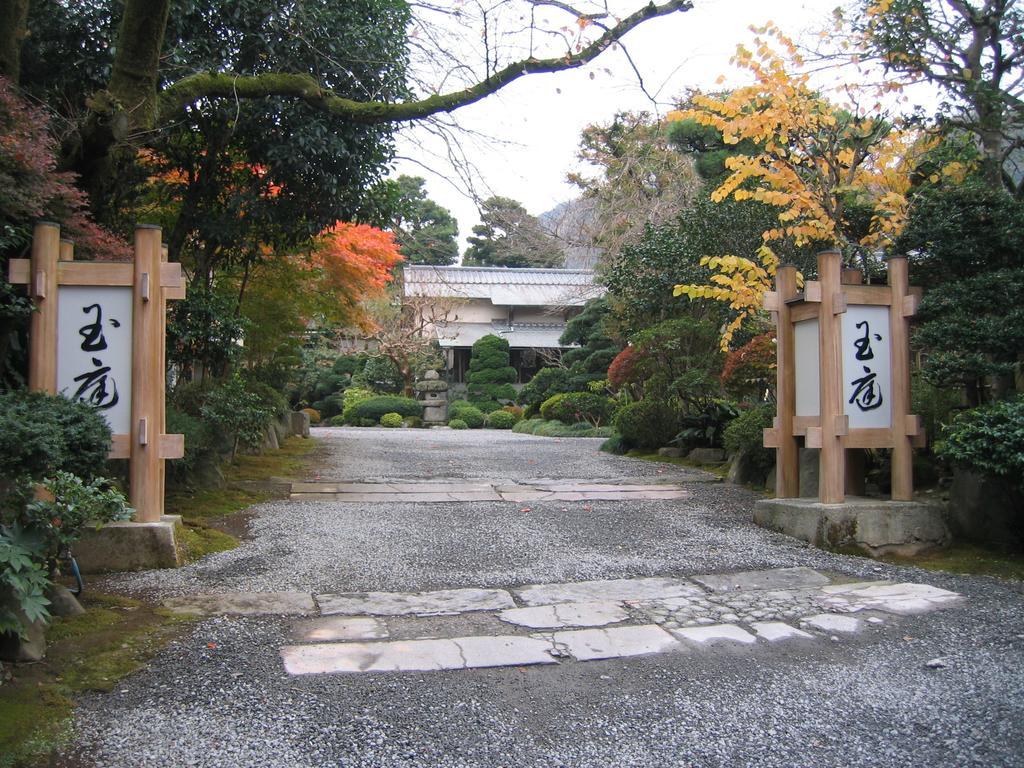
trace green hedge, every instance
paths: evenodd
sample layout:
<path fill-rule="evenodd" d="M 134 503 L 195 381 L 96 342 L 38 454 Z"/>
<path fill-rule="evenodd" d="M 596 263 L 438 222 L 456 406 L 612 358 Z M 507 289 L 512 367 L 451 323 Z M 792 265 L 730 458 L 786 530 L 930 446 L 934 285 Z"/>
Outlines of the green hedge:
<path fill-rule="evenodd" d="M 423 405 L 415 399 L 389 395 L 371 397 L 358 402 L 350 408 L 346 408 L 345 421 L 349 423 L 358 423 L 363 420 L 370 420 L 376 425 L 384 415 L 393 412 L 405 416 L 422 416 Z"/>
<path fill-rule="evenodd" d="M 389 412 L 380 417 L 380 424 L 382 427 L 393 428 L 397 428 L 403 426 L 403 417 L 400 413 L 394 412 Z"/>
<path fill-rule="evenodd" d="M 1024 490 L 1024 394 L 1015 400 L 1001 402 L 973 409 L 957 416 L 949 426 L 944 429 L 942 441 L 936 445 L 936 453 L 956 464 L 978 473 L 1000 478 L 1018 489 Z"/>
<path fill-rule="evenodd" d="M 516 415 L 507 411 L 501 410 L 496 410 L 486 416 L 486 426 L 495 429 L 511 429 L 517 423 L 518 419 Z"/>
<path fill-rule="evenodd" d="M 655 449 L 667 445 L 679 432 L 680 418 L 675 409 L 661 401 L 647 399 L 622 406 L 614 415 L 614 425 L 624 441 L 633 448 Z"/>
<path fill-rule="evenodd" d="M 771 404 L 763 404 L 747 410 L 730 422 L 725 428 L 723 435 L 723 444 L 726 450 L 732 454 L 747 452 L 753 465 L 766 475 L 775 462 L 775 450 L 763 447 L 763 430 L 772 427 L 775 414 L 775 406 Z"/>
<path fill-rule="evenodd" d="M 611 407 L 609 399 L 598 394 L 587 392 L 572 392 L 555 395 L 544 401 L 540 408 L 540 412 L 543 418 L 549 420 L 557 420 L 569 424 L 585 421 L 594 426 L 599 426 L 603 421 L 607 420 Z"/>
<path fill-rule="evenodd" d="M 469 428 L 468 424 L 462 419 L 457 418 L 449 421 L 448 425 L 451 429 L 462 430 Z"/>

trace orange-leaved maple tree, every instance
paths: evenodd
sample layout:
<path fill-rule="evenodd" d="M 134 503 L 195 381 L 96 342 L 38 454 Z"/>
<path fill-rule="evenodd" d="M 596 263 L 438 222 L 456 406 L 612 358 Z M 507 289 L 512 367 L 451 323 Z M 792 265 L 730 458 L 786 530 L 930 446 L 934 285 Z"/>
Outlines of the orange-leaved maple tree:
<path fill-rule="evenodd" d="M 372 226 L 345 222 L 339 222 L 320 235 L 310 261 L 311 265 L 320 273 L 320 290 L 329 294 L 336 305 L 339 316 L 367 330 L 371 324 L 361 305 L 364 300 L 382 295 L 393 276 L 393 270 L 403 259 L 392 234 Z"/>
<path fill-rule="evenodd" d="M 669 113 L 668 120 L 692 120 L 719 130 L 726 145 L 748 144 L 756 149 L 727 158 L 725 164 L 730 173 L 713 193 L 712 200 L 753 200 L 778 208 L 777 225 L 762 233 L 762 244 L 753 255 L 707 254 L 700 262 L 715 271 L 707 285 L 675 285 L 674 294 L 725 301 L 736 314 L 723 332 L 722 346 L 725 350 L 744 321 L 758 312 L 780 261 L 772 243 L 787 242 L 799 247 L 815 244 L 848 252 L 856 245 L 874 249 L 886 246 L 906 224 L 911 175 L 920 160 L 937 140 L 920 131 L 904 130 L 879 115 L 869 115 L 857 108 L 858 92 L 855 86 L 844 86 L 852 104 L 838 106 L 813 87 L 793 42 L 771 24 L 755 30 L 755 51 L 739 46 L 732 62 L 753 74 L 754 82 L 718 97 L 700 94 L 693 97 L 694 108 Z M 852 202 L 873 208 L 869 232 L 854 240 L 846 226 L 847 206 Z M 785 51 L 780 55 L 772 45 L 772 40 Z"/>

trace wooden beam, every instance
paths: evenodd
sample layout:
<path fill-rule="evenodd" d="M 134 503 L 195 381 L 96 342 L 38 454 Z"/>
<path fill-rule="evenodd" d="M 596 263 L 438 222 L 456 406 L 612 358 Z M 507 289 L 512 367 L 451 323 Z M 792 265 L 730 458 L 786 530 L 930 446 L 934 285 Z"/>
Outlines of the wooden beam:
<path fill-rule="evenodd" d="M 129 459 L 131 450 L 130 443 L 130 435 L 126 434 L 117 434 L 112 436 L 112 443 L 110 451 L 108 455 L 108 459 Z"/>
<path fill-rule="evenodd" d="M 821 298 L 821 309 L 819 317 L 820 403 L 821 427 L 816 431 L 820 436 L 819 502 L 832 504 L 844 502 L 845 490 L 845 448 L 843 435 L 837 433 L 837 417 L 843 415 L 841 338 L 842 322 L 835 312 L 835 297 L 841 290 L 841 254 L 835 250 L 818 253 L 818 269 Z M 812 447 L 812 429 L 807 432 L 807 445 Z"/>
<path fill-rule="evenodd" d="M 862 305 L 885 306 L 890 305 L 892 300 L 890 290 L 885 286 L 855 285 L 848 285 L 843 287 L 849 304 Z"/>
<path fill-rule="evenodd" d="M 911 404 L 910 376 L 909 327 L 908 317 L 905 313 L 907 299 L 911 297 L 908 282 L 908 263 L 906 257 L 891 257 L 888 261 L 888 286 L 891 293 L 890 324 L 891 366 L 892 392 L 890 399 L 893 429 L 891 496 L 893 500 L 909 501 L 913 499 L 912 441 L 905 428 Z"/>
<path fill-rule="evenodd" d="M 799 452 L 793 426 L 795 410 L 795 345 L 794 328 L 789 300 L 797 295 L 797 271 L 795 266 L 785 265 L 779 267 L 776 273 L 776 292 L 779 299 L 776 313 L 777 363 L 777 408 L 776 427 L 772 438 L 766 432 L 765 437 L 774 440 L 776 451 L 776 496 L 782 498 L 795 498 L 799 496 Z"/>
<path fill-rule="evenodd" d="M 132 287 L 135 283 L 133 263 L 127 262 L 60 261 L 56 269 L 57 282 L 61 285 Z M 155 274 L 160 274 L 160 286 L 165 289 L 174 289 L 184 291 L 184 279 L 180 263 L 164 263 Z M 13 284 L 29 284 L 31 271 L 30 261 L 26 259 L 13 259 L 9 261 L 8 281 Z"/>

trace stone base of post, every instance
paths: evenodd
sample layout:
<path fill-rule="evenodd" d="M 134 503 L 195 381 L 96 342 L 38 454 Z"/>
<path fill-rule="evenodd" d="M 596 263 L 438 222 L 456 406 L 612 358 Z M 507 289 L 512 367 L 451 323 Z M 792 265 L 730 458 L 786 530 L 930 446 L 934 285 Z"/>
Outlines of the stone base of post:
<path fill-rule="evenodd" d="M 950 532 L 946 522 L 944 505 L 868 498 L 848 497 L 840 504 L 824 504 L 815 499 L 783 498 L 761 500 L 755 503 L 754 520 L 758 525 L 798 538 L 825 549 L 858 551 L 873 557 L 890 554 L 908 556 L 950 544 Z"/>
<path fill-rule="evenodd" d="M 73 552 L 81 570 L 85 573 L 144 570 L 158 568 L 172 568 L 180 565 L 175 529 L 182 522 L 179 515 L 165 515 L 157 522 L 117 522 L 108 524 L 98 530 L 88 530 L 74 546 Z"/>

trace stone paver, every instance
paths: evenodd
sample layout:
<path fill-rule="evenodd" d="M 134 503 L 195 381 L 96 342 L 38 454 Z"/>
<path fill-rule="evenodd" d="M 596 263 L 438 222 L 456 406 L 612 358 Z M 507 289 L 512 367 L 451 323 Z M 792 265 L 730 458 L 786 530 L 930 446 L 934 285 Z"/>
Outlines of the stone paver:
<path fill-rule="evenodd" d="M 165 608 L 178 613 L 242 615 L 303 615 L 316 613 L 317 608 L 311 594 L 298 592 L 255 592 L 247 593 L 202 594 L 166 599 L 162 603 Z"/>
<path fill-rule="evenodd" d="M 292 637 L 299 642 L 323 642 L 385 639 L 390 635 L 386 623 L 380 619 L 369 617 L 355 617 L 332 616 L 302 621 L 293 627 Z"/>
<path fill-rule="evenodd" d="M 469 637 L 364 643 L 332 643 L 313 645 L 286 646 L 280 650 L 287 673 L 294 675 L 372 672 L 432 671 L 557 663 L 552 655 L 553 647 L 549 640 L 517 636 L 498 636 L 494 637 Z"/>
<path fill-rule="evenodd" d="M 593 627 L 622 622 L 629 619 L 630 615 L 620 604 L 608 601 L 597 601 L 593 602 L 565 603 L 553 605 L 511 609 L 498 613 L 498 618 L 505 622 L 529 628 Z"/>
<path fill-rule="evenodd" d="M 701 589 L 687 580 L 668 578 L 641 578 L 637 579 L 623 579 L 601 580 L 571 583 L 530 585 L 514 589 L 513 592 L 527 605 L 547 605 L 566 602 L 578 602 L 598 600 L 613 600 L 639 601 L 647 599 L 697 595 L 702 594 Z"/>
<path fill-rule="evenodd" d="M 640 626 L 615 627 L 604 629 L 586 629 L 555 632 L 551 637 L 558 650 L 569 654 L 578 661 L 587 661 L 645 655 L 659 653 L 677 647 L 678 643 L 671 635 L 655 625 L 644 625 Z"/>
<path fill-rule="evenodd" d="M 758 637 L 769 642 L 792 639 L 813 639 L 813 635 L 791 626 L 782 622 L 754 622 L 749 625 L 755 632 Z"/>
<path fill-rule="evenodd" d="M 802 624 L 827 633 L 837 632 L 842 633 L 856 633 L 863 629 L 864 624 L 860 619 L 850 616 L 831 614 L 821 614 L 804 618 L 801 622 Z"/>
<path fill-rule="evenodd" d="M 779 590 L 825 586 L 830 583 L 829 578 L 815 570 L 804 567 L 773 569 L 726 574 L 703 575 L 691 577 L 695 581 L 713 592 L 747 591 L 754 590 Z"/>
<path fill-rule="evenodd" d="M 730 624 L 720 624 L 707 626 L 673 629 L 672 633 L 682 639 L 702 645 L 720 642 L 746 644 L 756 644 L 756 637 L 738 626 Z"/>
<path fill-rule="evenodd" d="M 468 588 L 416 593 L 400 593 L 378 592 L 316 595 L 323 615 L 337 614 L 383 616 L 416 615 L 425 616 L 458 613 L 467 611 L 498 610 L 515 607 L 510 594 L 504 590 Z"/>

